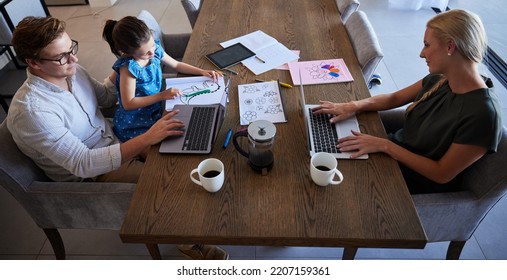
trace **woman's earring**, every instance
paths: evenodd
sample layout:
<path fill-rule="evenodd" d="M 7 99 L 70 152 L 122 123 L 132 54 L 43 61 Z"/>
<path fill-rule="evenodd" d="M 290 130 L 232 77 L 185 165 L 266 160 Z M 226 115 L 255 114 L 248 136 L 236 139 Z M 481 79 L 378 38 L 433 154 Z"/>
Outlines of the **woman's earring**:
<path fill-rule="evenodd" d="M 449 51 L 448 56 L 451 56 L 451 53 Z"/>

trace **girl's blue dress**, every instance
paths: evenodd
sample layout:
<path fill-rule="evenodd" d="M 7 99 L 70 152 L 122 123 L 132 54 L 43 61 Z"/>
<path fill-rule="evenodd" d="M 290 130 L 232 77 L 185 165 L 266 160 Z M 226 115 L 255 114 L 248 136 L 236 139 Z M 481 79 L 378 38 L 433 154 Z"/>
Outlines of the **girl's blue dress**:
<path fill-rule="evenodd" d="M 157 39 L 156 44 L 155 53 L 149 64 L 142 68 L 132 57 L 119 58 L 114 64 L 112 68 L 117 73 L 116 82 L 116 86 L 118 94 L 119 106 L 114 115 L 114 131 L 120 141 L 124 142 L 143 133 L 149 129 L 157 120 L 161 118 L 163 110 L 163 103 L 159 102 L 145 107 L 132 110 L 125 110 L 121 102 L 120 85 L 120 74 L 119 72 L 121 67 L 128 66 L 128 70 L 136 79 L 136 84 L 135 97 L 141 97 L 159 93 L 162 89 L 162 75 L 161 62 L 164 52 Z"/>

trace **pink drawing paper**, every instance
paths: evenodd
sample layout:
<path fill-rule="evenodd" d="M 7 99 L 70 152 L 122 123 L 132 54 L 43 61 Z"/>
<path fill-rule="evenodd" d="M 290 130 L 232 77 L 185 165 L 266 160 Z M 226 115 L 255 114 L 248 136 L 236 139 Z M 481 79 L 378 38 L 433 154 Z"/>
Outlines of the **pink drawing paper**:
<path fill-rule="evenodd" d="M 301 85 L 299 71 L 301 72 L 301 78 L 304 85 L 350 82 L 354 80 L 348 69 L 343 59 L 327 59 L 323 60 L 291 62 L 288 63 L 291 76 L 294 85 Z"/>

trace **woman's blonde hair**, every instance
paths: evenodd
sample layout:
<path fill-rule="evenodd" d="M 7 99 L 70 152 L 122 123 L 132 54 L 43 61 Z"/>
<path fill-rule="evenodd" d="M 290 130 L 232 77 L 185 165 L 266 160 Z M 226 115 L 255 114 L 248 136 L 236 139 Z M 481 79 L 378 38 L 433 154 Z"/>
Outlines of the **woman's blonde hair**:
<path fill-rule="evenodd" d="M 481 20 L 477 15 L 464 10 L 457 9 L 455 10 L 450 10 L 446 12 L 438 14 L 428 21 L 426 27 L 433 29 L 436 37 L 443 42 L 453 41 L 456 46 L 457 51 L 464 57 L 476 63 L 480 63 L 483 59 L 485 53 L 487 49 L 487 42 L 485 30 Z M 426 100 L 446 82 L 446 79 L 443 75 L 440 80 L 432 87 L 417 101 L 408 106 L 406 113 L 408 114 L 415 106 Z"/>

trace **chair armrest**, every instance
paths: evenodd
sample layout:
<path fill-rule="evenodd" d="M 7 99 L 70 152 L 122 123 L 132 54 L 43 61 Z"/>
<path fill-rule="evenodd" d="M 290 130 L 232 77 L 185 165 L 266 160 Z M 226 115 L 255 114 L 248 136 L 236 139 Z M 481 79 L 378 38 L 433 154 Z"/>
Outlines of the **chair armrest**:
<path fill-rule="evenodd" d="M 27 189 L 26 197 L 27 201 L 23 204 L 40 228 L 96 229 L 112 229 L 116 230 L 121 227 L 136 185 L 128 183 L 73 182 L 44 182 L 34 181 Z"/>
<path fill-rule="evenodd" d="M 429 242 L 433 242 L 454 240 L 455 241 L 465 241 L 469 239 L 487 211 L 478 198 L 470 191 L 462 191 L 458 192 L 422 194 L 411 195 L 420 219 L 427 236 Z"/>
<path fill-rule="evenodd" d="M 115 113 L 119 106 L 118 102 L 117 104 L 111 107 L 101 107 L 100 110 L 104 117 L 107 118 L 113 118 Z"/>
<path fill-rule="evenodd" d="M 111 193 L 124 192 L 126 191 L 131 192 L 135 190 L 136 184 L 131 183 L 111 182 L 51 182 L 34 181 L 27 189 L 27 193 L 63 193 L 74 194 L 85 193 L 96 194 Z"/>
<path fill-rule="evenodd" d="M 162 34 L 162 38 L 165 48 L 166 53 L 168 54 L 175 59 L 180 60 L 180 62 L 185 53 L 190 37 L 191 34 L 187 33 L 183 33 L 185 34 Z"/>
<path fill-rule="evenodd" d="M 396 109 L 387 110 L 378 112 L 383 124 L 387 134 L 392 133 L 393 133 L 402 128 L 405 122 L 405 110 L 400 108 L 396 108 Z"/>
<path fill-rule="evenodd" d="M 440 205 L 444 206 L 447 205 L 453 205 L 463 203 L 468 203 L 477 199 L 474 194 L 470 191 L 462 191 L 458 192 L 449 192 L 439 193 L 417 194 L 413 194 L 412 197 L 415 205 L 419 207 L 423 207 L 430 206 L 434 207 Z"/>

